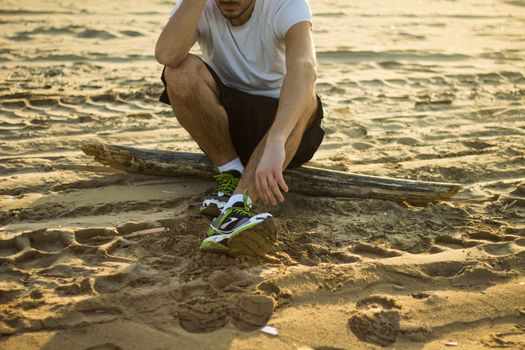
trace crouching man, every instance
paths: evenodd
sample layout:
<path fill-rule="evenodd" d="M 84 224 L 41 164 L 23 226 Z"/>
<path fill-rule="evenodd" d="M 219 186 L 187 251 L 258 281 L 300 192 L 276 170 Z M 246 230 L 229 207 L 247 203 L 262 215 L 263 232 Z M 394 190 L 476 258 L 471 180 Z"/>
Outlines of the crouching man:
<path fill-rule="evenodd" d="M 215 217 L 200 248 L 202 251 L 235 254 L 261 255 L 266 253 L 269 237 L 260 235 L 258 228 L 272 221 L 271 213 L 253 213 L 251 204 L 258 201 L 274 205 L 285 200 L 283 194 L 289 190 L 283 178 L 283 169 L 300 166 L 311 159 L 323 140 L 324 134 L 321 124 L 323 113 L 321 99 L 315 94 L 316 58 L 311 28 L 311 11 L 307 0 L 179 0 L 171 11 L 170 18 L 157 41 L 155 53 L 158 62 L 165 66 L 162 77 L 165 89 L 159 101 L 171 105 L 177 119 L 218 168 L 217 187 L 202 203 L 201 212 Z M 202 53 L 202 58 L 188 52 L 198 40 Z"/>

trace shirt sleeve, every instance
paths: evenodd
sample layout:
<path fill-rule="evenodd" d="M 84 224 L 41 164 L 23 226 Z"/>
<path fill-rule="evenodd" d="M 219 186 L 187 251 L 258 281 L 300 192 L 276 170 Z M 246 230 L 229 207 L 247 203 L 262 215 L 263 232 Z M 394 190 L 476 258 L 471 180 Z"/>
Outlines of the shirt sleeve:
<path fill-rule="evenodd" d="M 280 4 L 276 10 L 274 25 L 274 29 L 277 37 L 280 39 L 284 38 L 289 29 L 296 24 L 302 22 L 312 22 L 312 12 L 309 5 L 308 0 L 281 0 Z"/>

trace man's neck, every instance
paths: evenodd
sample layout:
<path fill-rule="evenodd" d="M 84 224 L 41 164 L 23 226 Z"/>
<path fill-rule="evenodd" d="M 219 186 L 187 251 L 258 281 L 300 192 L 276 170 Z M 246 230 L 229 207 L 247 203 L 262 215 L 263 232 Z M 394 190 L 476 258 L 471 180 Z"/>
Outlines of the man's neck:
<path fill-rule="evenodd" d="M 257 0 L 252 0 L 248 7 L 244 10 L 243 11 L 237 18 L 229 20 L 232 26 L 241 26 L 245 24 L 251 17 L 252 14 Z"/>

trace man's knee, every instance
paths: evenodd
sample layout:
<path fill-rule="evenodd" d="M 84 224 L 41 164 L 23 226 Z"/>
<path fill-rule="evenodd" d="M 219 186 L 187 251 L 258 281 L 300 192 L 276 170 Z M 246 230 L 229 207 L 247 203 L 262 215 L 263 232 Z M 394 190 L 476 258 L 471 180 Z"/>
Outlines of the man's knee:
<path fill-rule="evenodd" d="M 305 128 L 309 127 L 316 121 L 318 113 L 319 106 L 319 102 L 318 98 L 316 94 L 313 94 L 310 99 L 306 109 L 306 114 L 308 117 L 308 119 L 306 119 Z"/>
<path fill-rule="evenodd" d="M 181 99 L 186 99 L 195 93 L 196 86 L 203 83 L 203 70 L 205 67 L 201 59 L 196 56 L 189 54 L 181 64 L 175 68 L 167 66 L 165 68 L 164 75 L 170 98 Z"/>

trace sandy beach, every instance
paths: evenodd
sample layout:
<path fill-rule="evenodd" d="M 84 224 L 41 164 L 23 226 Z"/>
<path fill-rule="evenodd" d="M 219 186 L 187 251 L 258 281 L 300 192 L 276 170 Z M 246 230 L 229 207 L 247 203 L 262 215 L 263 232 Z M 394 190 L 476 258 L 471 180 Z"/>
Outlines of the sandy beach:
<path fill-rule="evenodd" d="M 79 349 L 83 350 L 148 349 L 285 349 L 308 350 L 372 349 L 525 349 L 525 18 L 524 0 L 399 0 L 311 0 L 319 74 L 317 89 L 325 104 L 325 140 L 310 165 L 329 169 L 406 179 L 461 183 L 465 188 L 450 201 L 419 206 L 383 200 L 316 197 L 290 193 L 282 206 L 270 208 L 280 228 L 276 248 L 264 258 L 232 257 L 202 253 L 197 250 L 210 221 L 198 211 L 203 196 L 214 182 L 188 178 L 170 178 L 125 173 L 99 164 L 79 150 L 83 142 L 99 142 L 161 150 L 200 152 L 198 147 L 178 123 L 170 108 L 157 101 L 163 87 L 159 78 L 162 68 L 154 61 L 154 45 L 173 3 L 169 1 L 3 1 L 0 9 L 0 349 Z M 259 331 L 264 324 L 277 328 L 278 336 Z"/>

